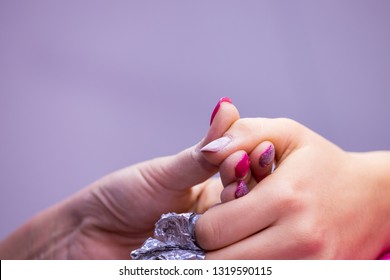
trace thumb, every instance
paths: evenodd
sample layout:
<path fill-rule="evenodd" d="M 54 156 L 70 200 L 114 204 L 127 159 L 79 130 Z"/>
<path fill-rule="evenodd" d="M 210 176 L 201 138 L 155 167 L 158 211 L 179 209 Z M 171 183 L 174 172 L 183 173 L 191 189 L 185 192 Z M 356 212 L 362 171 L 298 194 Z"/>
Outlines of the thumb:
<path fill-rule="evenodd" d="M 205 137 L 197 144 L 175 155 L 155 159 L 150 162 L 151 164 L 144 165 L 145 170 L 143 172 L 145 177 L 151 178 L 161 186 L 171 190 L 184 190 L 203 182 L 215 174 L 218 170 L 219 166 L 209 162 L 201 151 L 201 148 L 209 142 L 221 137 L 225 131 L 229 129 L 232 124 L 240 118 L 239 113 L 236 107 L 232 104 L 230 99 L 226 98 L 221 98 L 213 111 L 210 123 L 210 127 Z"/>

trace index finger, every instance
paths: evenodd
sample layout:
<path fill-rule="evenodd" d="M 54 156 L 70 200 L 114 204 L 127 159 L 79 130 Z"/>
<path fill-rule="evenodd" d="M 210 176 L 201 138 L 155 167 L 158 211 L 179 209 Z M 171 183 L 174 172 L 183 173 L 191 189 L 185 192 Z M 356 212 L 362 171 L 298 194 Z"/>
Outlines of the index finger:
<path fill-rule="evenodd" d="M 227 202 L 214 207 L 205 212 L 199 219 L 196 224 L 196 239 L 198 244 L 205 250 L 214 250 L 219 249 L 237 242 L 266 228 L 276 221 L 279 215 L 277 208 L 280 203 L 280 199 L 269 191 L 273 192 L 273 186 L 268 187 L 256 187 L 246 195 L 238 199 Z M 261 182 L 266 182 L 271 175 Z"/>

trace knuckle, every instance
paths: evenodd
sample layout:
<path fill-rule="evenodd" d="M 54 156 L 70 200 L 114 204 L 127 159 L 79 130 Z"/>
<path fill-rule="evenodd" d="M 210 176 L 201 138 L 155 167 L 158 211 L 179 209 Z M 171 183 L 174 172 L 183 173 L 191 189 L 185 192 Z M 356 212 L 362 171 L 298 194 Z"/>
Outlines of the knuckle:
<path fill-rule="evenodd" d="M 278 205 L 280 205 L 280 209 L 283 211 L 290 213 L 294 213 L 298 211 L 304 207 L 304 201 L 302 200 L 302 196 L 299 194 L 300 192 L 297 187 L 297 183 L 293 182 L 289 182 L 291 183 L 287 183 L 282 187 L 278 188 L 277 201 Z"/>
<path fill-rule="evenodd" d="M 298 242 L 297 243 L 303 252 L 305 256 L 313 257 L 316 256 L 320 257 L 322 253 L 325 246 L 325 239 L 317 228 L 310 226 L 305 226 L 307 227 L 302 227 L 297 233 L 297 238 Z"/>
<path fill-rule="evenodd" d="M 282 213 L 280 214 L 290 220 L 290 224 L 292 227 L 293 240 L 298 251 L 300 251 L 302 256 L 318 256 L 323 253 L 326 240 L 326 229 L 321 223 L 321 221 L 315 213 L 315 211 L 311 210 L 311 202 L 307 201 L 307 197 L 302 190 L 301 182 L 297 181 L 293 181 L 286 185 L 280 189 L 279 200 L 278 202 Z"/>
<path fill-rule="evenodd" d="M 233 124 L 232 128 L 237 131 L 241 133 L 242 133 L 246 131 L 250 132 L 249 131 L 253 128 L 253 119 L 246 118 L 242 118 L 238 120 Z"/>
<path fill-rule="evenodd" d="M 296 121 L 290 118 L 280 117 L 282 118 L 277 118 L 276 121 L 277 121 L 284 125 L 288 127 L 297 127 L 301 125 Z"/>
<path fill-rule="evenodd" d="M 285 131 L 290 131 L 291 133 L 298 134 L 302 133 L 303 131 L 304 126 L 300 123 L 292 119 L 288 118 L 277 118 L 276 121 L 280 123 L 280 126 L 284 128 Z"/>

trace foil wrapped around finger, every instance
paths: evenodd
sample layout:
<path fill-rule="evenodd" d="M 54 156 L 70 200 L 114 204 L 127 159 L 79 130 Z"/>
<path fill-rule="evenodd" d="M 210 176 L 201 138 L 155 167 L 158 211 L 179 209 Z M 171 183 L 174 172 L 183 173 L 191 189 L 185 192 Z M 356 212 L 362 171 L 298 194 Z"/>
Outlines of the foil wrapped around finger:
<path fill-rule="evenodd" d="M 142 246 L 142 247 L 131 252 L 131 257 L 135 260 L 202 260 L 205 256 L 204 250 L 197 246 L 195 238 L 195 225 L 200 215 L 195 213 L 184 213 L 180 214 L 174 213 L 168 213 L 162 215 L 160 219 L 155 225 L 154 236 L 147 239 Z"/>

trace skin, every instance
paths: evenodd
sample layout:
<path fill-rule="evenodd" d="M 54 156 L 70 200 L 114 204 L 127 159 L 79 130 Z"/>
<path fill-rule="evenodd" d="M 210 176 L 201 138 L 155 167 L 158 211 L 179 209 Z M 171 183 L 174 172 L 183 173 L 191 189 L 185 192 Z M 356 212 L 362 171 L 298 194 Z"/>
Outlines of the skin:
<path fill-rule="evenodd" d="M 257 118 L 253 119 L 241 119 L 234 123 L 224 134 L 233 140 L 219 151 L 204 153 L 207 160 L 216 165 L 221 165 L 221 178 L 226 187 L 222 194 L 224 203 L 207 211 L 199 220 L 196 226 L 197 244 L 209 251 L 206 259 L 376 259 L 384 252 L 390 249 L 390 175 L 390 152 L 381 151 L 362 153 L 351 153 L 343 150 L 309 129 L 291 119 L 272 119 Z M 251 161 L 251 171 L 245 179 L 250 186 L 251 191 L 245 196 L 235 200 L 232 194 L 236 181 L 232 171 L 244 152 L 249 154 Z M 270 141 L 275 147 L 275 171 L 269 176 L 262 176 L 263 172 L 258 160 L 266 146 L 265 141 Z"/>
<path fill-rule="evenodd" d="M 389 152 L 351 153 L 346 152 L 300 124 L 286 119 L 240 119 L 237 109 L 231 103 L 223 102 L 214 116 L 211 126 L 204 139 L 196 145 L 178 154 L 141 163 L 107 175 L 64 201 L 40 213 L 0 242 L 0 259 L 129 259 L 130 251 L 139 247 L 152 233 L 155 223 L 163 213 L 196 211 L 203 214 L 196 226 L 197 241 L 207 252 L 206 259 L 314 259 L 318 258 L 329 259 L 372 259 L 390 248 L 390 223 L 387 218 L 390 213 L 390 156 Z M 201 147 L 224 135 L 231 137 L 232 142 L 218 152 L 200 152 Z M 274 145 L 276 170 L 270 175 L 272 165 L 261 167 L 258 159 L 270 145 Z M 244 153 L 248 153 L 251 163 L 250 169 L 242 178 L 236 178 L 235 168 Z M 244 180 L 248 184 L 250 193 L 235 200 L 234 193 L 238 179 Z M 218 180 L 209 179 L 219 169 L 224 187 Z"/>

